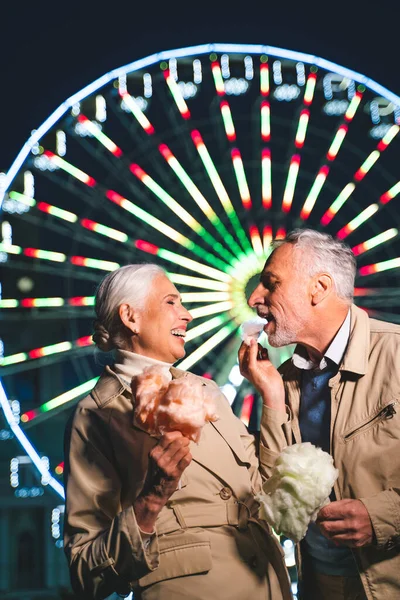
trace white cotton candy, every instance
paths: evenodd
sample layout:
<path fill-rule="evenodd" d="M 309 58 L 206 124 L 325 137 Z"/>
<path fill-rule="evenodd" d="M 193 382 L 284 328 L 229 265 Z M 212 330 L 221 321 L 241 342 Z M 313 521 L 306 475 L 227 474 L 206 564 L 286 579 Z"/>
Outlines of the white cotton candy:
<path fill-rule="evenodd" d="M 259 515 L 269 523 L 276 533 L 284 535 L 296 543 L 305 536 L 310 521 L 315 521 L 320 508 L 329 503 L 329 497 L 332 487 L 338 476 L 338 470 L 334 467 L 332 457 L 328 453 L 308 442 L 288 446 L 281 453 L 276 462 L 271 477 L 263 484 L 263 493 L 258 494 L 256 498 L 260 503 Z"/>
<path fill-rule="evenodd" d="M 259 317 L 253 319 L 245 321 L 241 327 L 241 336 L 242 340 L 248 345 L 250 344 L 250 339 L 254 339 L 257 341 L 264 327 L 268 322 L 266 319 Z"/>

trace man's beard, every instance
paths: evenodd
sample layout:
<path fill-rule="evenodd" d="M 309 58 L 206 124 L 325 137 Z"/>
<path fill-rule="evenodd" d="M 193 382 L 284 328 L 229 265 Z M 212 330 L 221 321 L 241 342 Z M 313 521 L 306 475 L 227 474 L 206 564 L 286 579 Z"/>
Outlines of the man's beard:
<path fill-rule="evenodd" d="M 276 320 L 274 320 L 275 327 L 275 331 L 268 334 L 268 343 L 273 347 L 280 347 L 292 344 L 298 342 L 298 334 L 304 325 L 304 321 L 298 318 L 296 326 L 289 327 L 285 324 L 279 324 L 278 326 Z"/>

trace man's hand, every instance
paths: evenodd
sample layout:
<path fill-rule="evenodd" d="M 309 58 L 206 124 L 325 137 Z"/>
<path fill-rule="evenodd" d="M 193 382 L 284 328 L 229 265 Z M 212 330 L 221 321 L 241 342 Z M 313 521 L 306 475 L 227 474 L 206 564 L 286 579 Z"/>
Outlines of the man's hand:
<path fill-rule="evenodd" d="M 371 521 L 367 510 L 364 504 L 360 500 L 348 499 L 339 501 L 335 501 L 324 507 L 319 511 L 316 522 L 324 536 L 331 540 L 337 545 L 357 548 L 369 545 L 373 542 L 374 533 Z"/>
<path fill-rule="evenodd" d="M 254 387 L 261 394 L 264 404 L 273 409 L 285 411 L 285 395 L 283 383 L 281 376 L 277 370 L 268 358 L 268 351 L 252 339 L 249 346 L 243 342 L 240 347 L 238 353 L 240 372 Z"/>
<path fill-rule="evenodd" d="M 173 431 L 164 434 L 150 452 L 150 456 L 153 468 L 149 469 L 147 480 L 141 494 L 134 503 L 134 509 L 139 527 L 144 531 L 152 532 L 158 515 L 178 486 L 180 478 L 183 472 L 189 465 L 192 459 L 189 446 L 190 440 L 182 435 L 180 431 Z"/>

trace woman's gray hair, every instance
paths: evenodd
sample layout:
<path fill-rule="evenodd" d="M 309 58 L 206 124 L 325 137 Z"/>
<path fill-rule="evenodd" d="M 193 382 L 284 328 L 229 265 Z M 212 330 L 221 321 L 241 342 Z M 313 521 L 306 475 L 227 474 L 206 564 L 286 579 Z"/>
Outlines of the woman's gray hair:
<path fill-rule="evenodd" d="M 121 321 L 119 314 L 119 307 L 126 303 L 138 310 L 143 310 L 149 293 L 151 284 L 154 278 L 167 273 L 160 266 L 153 264 L 131 264 L 119 268 L 105 276 L 98 287 L 95 298 L 95 311 L 98 319 L 94 322 L 94 333 L 92 337 L 94 342 L 99 349 L 106 352 L 119 348 L 123 349 L 126 345 L 126 336 L 125 327 Z"/>
<path fill-rule="evenodd" d="M 344 300 L 349 304 L 352 302 L 354 293 L 354 285 L 356 273 L 356 259 L 350 247 L 341 241 L 326 233 L 322 233 L 311 229 L 295 229 L 287 234 L 284 239 L 277 241 L 276 246 L 287 243 L 291 244 L 302 251 L 301 256 L 301 270 L 306 269 L 309 275 L 312 276 L 318 273 L 329 273 L 333 279 L 337 296 Z"/>

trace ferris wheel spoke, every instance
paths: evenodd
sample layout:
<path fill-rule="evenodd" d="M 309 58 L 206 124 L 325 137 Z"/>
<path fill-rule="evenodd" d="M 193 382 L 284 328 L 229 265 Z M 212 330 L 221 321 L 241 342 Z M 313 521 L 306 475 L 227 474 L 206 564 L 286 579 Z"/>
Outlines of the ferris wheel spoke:
<path fill-rule="evenodd" d="M 51 355 L 66 352 L 76 348 L 84 347 L 93 344 L 91 336 L 86 336 L 72 341 L 64 341 L 34 349 L 26 352 L 21 352 L 11 355 L 2 357 L 0 360 L 0 364 L 2 368 L 22 362 L 30 361 Z"/>
<path fill-rule="evenodd" d="M 67 408 L 74 402 L 85 395 L 92 390 L 99 377 L 95 377 L 55 397 L 36 408 L 21 414 L 21 421 L 25 430 L 32 425 L 36 425 L 58 412 Z"/>
<path fill-rule="evenodd" d="M 221 329 L 202 344 L 180 362 L 177 364 L 178 368 L 186 370 L 191 368 L 209 352 L 222 342 L 227 337 L 233 333 L 238 327 L 238 325 L 234 323 L 229 323 L 220 328 Z"/>
<path fill-rule="evenodd" d="M 282 209 L 283 213 L 289 213 L 291 209 L 297 181 L 298 174 L 300 168 L 301 156 L 300 152 L 304 145 L 306 135 L 310 116 L 310 112 L 309 108 L 313 101 L 317 77 L 315 71 L 311 67 L 311 71 L 307 78 L 303 99 L 303 107 L 300 112 L 295 138 L 294 143 L 296 151 L 290 159 L 288 171 L 282 202 Z"/>
<path fill-rule="evenodd" d="M 300 218 L 304 220 L 308 219 L 328 176 L 332 164 L 335 160 L 344 141 L 348 131 L 349 125 L 353 120 L 359 106 L 360 106 L 363 95 L 364 86 L 359 86 L 357 91 L 353 96 L 344 115 L 343 122 L 339 124 L 325 158 L 325 163 L 320 168 L 308 194 L 300 213 Z"/>
<path fill-rule="evenodd" d="M 372 151 L 353 175 L 353 181 L 348 183 L 342 190 L 338 196 L 321 218 L 321 224 L 325 226 L 331 222 L 338 212 L 353 193 L 359 182 L 361 182 L 374 165 L 379 159 L 384 151 L 396 137 L 400 129 L 399 125 L 393 125 L 377 145 L 375 150 Z"/>

